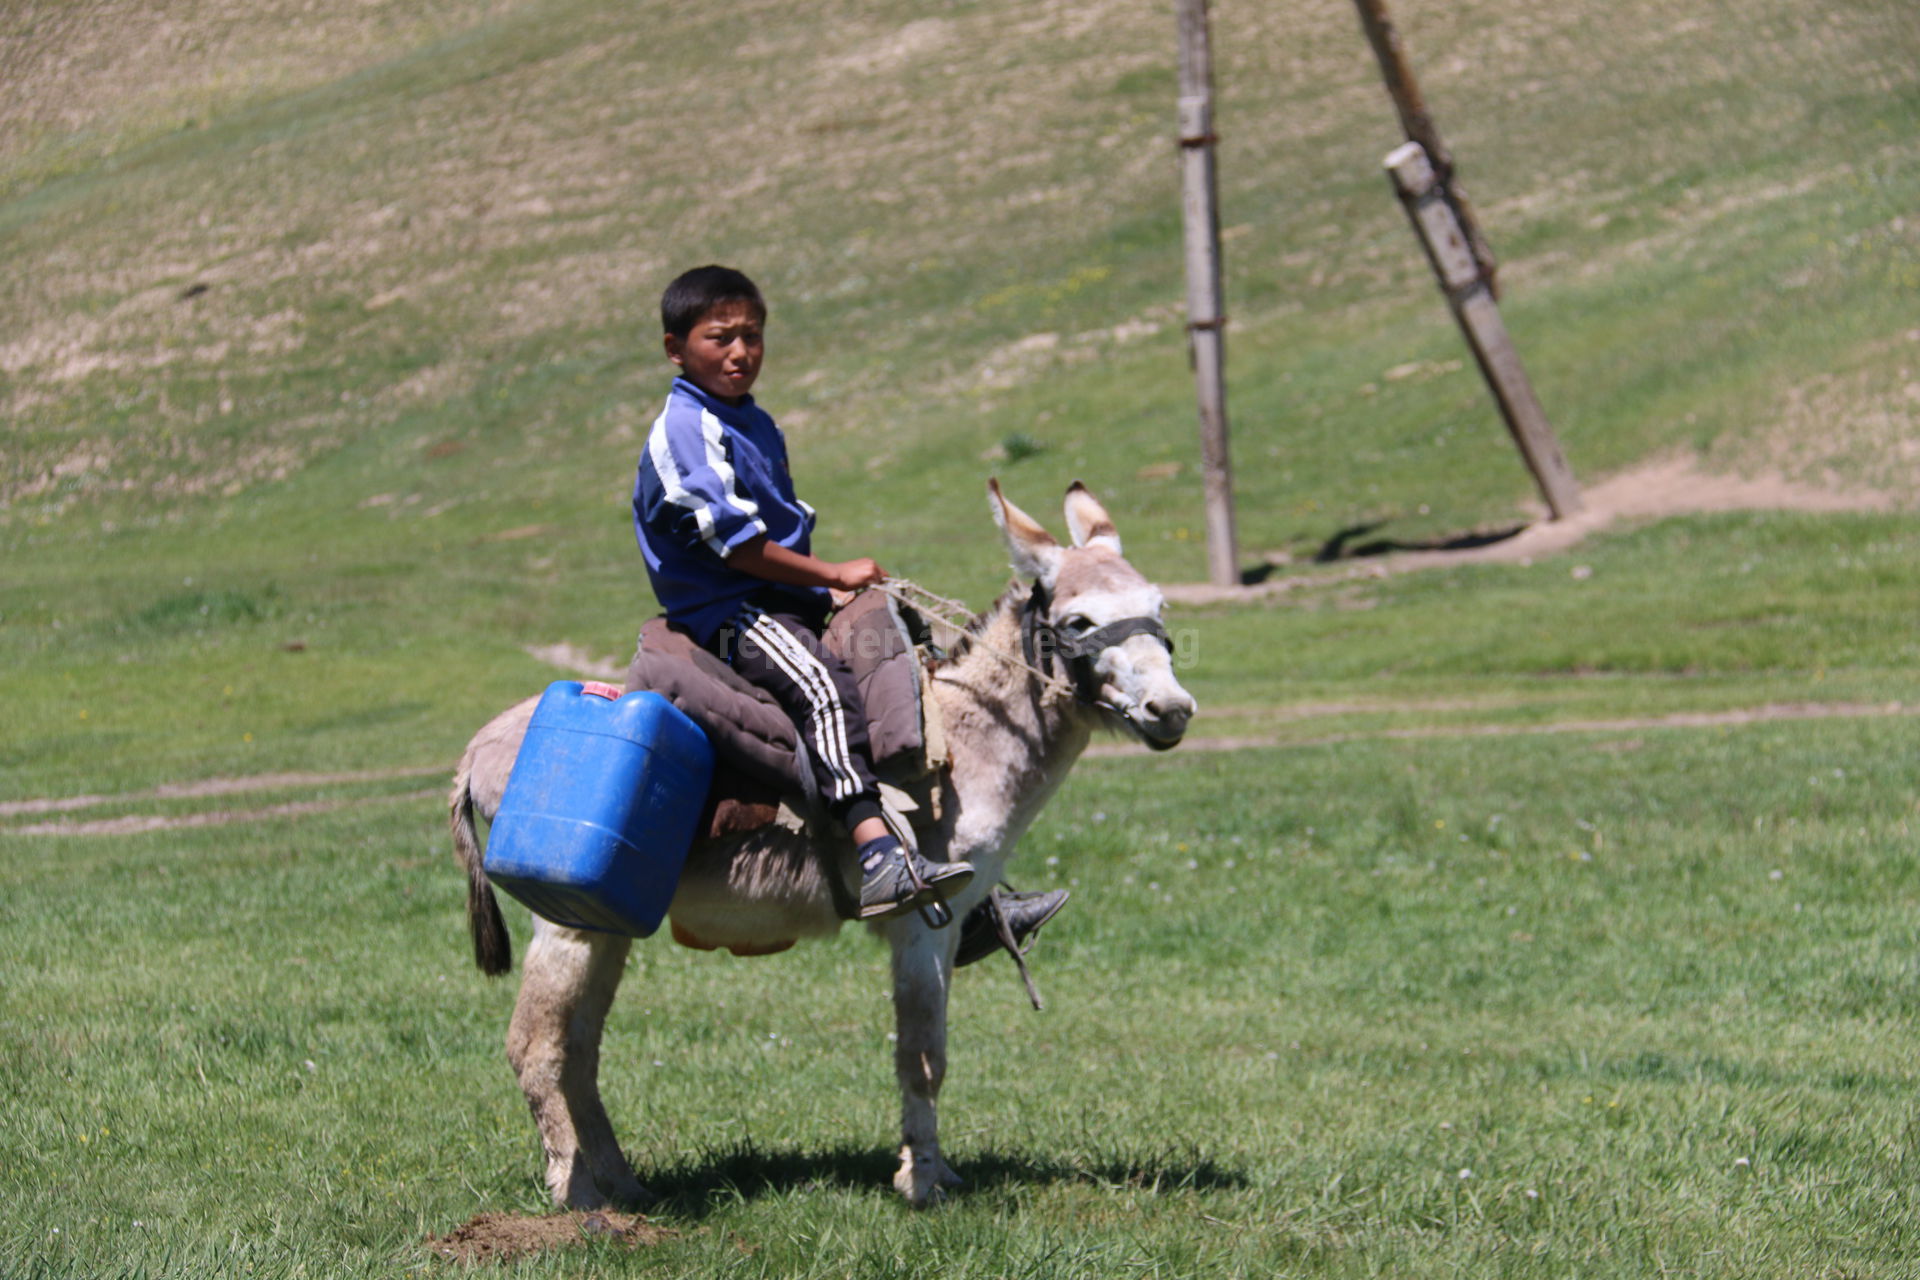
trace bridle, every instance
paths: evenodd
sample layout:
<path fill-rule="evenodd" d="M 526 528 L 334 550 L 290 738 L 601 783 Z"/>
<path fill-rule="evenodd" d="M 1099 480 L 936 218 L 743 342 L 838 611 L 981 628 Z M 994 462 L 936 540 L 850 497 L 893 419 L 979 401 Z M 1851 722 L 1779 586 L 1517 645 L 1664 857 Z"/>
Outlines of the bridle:
<path fill-rule="evenodd" d="M 1159 641 L 1171 655 L 1173 648 L 1171 637 L 1157 617 L 1140 615 L 1081 630 L 1064 630 L 1050 621 L 1051 597 L 1044 583 L 1036 580 L 1020 612 L 1022 647 L 1027 664 L 1052 680 L 1055 658 L 1059 660 L 1076 698 L 1081 702 L 1124 715 L 1125 711 L 1099 697 L 1101 682 L 1095 665 L 1100 654 L 1136 635 L 1148 635 Z"/>

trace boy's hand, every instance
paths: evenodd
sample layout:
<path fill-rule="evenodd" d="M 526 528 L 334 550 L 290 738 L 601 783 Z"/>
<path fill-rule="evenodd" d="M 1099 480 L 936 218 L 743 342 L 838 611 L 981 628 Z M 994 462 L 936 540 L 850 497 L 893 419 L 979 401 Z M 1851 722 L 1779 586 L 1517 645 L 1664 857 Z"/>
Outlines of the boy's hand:
<path fill-rule="evenodd" d="M 842 562 L 827 561 L 791 550 L 769 540 L 763 535 L 740 545 L 727 559 L 728 565 L 751 576 L 783 584 L 851 591 L 886 580 L 887 574 L 873 559 L 864 557 Z"/>
<path fill-rule="evenodd" d="M 885 581 L 887 576 L 884 570 L 871 558 L 862 557 L 847 561 L 834 563 L 831 567 L 833 571 L 833 580 L 830 585 L 845 591 L 852 591 Z"/>

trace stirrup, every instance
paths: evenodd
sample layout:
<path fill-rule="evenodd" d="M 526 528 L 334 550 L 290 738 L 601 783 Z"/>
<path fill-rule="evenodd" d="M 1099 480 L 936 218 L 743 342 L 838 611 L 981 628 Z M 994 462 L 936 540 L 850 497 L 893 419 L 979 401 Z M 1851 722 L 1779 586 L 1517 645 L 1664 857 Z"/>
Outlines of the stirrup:
<path fill-rule="evenodd" d="M 997 887 L 969 915 L 964 922 L 953 965 L 957 969 L 1004 949 L 1016 964 L 1033 1008 L 1039 1012 L 1044 1006 L 1025 959 L 1025 951 L 1031 947 L 1039 929 L 1063 907 L 1071 893 L 1064 889 L 1025 893 Z"/>

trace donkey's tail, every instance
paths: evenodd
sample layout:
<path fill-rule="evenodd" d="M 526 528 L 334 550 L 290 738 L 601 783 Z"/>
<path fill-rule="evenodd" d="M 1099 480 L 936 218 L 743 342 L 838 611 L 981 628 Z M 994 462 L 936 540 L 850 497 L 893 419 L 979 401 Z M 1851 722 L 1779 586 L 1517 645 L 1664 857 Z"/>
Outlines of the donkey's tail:
<path fill-rule="evenodd" d="M 512 969 L 512 944 L 494 891 L 485 874 L 475 819 L 475 804 L 472 788 L 473 763 L 470 755 L 459 766 L 449 798 L 449 822 L 456 856 L 467 876 L 467 914 L 477 967 L 489 977 L 501 976 Z"/>

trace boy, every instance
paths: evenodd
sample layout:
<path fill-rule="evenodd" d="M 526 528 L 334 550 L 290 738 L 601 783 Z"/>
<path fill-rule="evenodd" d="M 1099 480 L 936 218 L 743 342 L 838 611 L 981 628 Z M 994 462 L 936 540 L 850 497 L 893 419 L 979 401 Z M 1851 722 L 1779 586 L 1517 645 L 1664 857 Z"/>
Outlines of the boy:
<path fill-rule="evenodd" d="M 832 563 L 809 553 L 816 512 L 793 492 L 783 434 L 749 394 L 761 369 L 767 308 L 758 289 L 742 272 L 708 265 L 686 272 L 670 283 L 661 300 L 665 353 L 680 370 L 640 459 L 633 503 L 636 531 L 655 594 L 670 619 L 779 701 L 806 745 L 821 797 L 853 836 L 861 865 L 860 917 L 867 920 L 894 917 L 963 889 L 974 874 L 969 863 L 931 863 L 903 847 L 883 821 L 869 755 L 864 712 L 849 668 L 819 642 L 835 589 L 850 591 L 885 580 L 884 571 L 870 557 Z"/>

